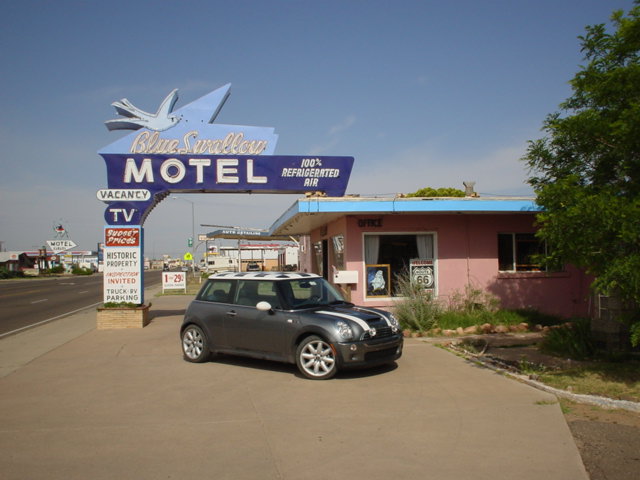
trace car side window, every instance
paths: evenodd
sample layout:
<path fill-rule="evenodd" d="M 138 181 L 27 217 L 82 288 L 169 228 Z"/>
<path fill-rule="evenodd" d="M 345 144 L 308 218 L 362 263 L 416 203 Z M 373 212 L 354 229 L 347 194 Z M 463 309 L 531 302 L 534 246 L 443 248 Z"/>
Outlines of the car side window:
<path fill-rule="evenodd" d="M 320 282 L 312 280 L 299 281 L 291 282 L 291 289 L 293 304 L 296 305 L 308 302 L 312 299 L 316 299 L 316 301 L 320 299 L 322 294 Z"/>
<path fill-rule="evenodd" d="M 271 281 L 259 281 L 241 280 L 238 284 L 238 292 L 236 302 L 237 304 L 255 307 L 259 302 L 264 301 L 269 302 L 273 308 L 280 308 L 280 302 L 279 302 L 275 287 L 275 283 Z"/>
<path fill-rule="evenodd" d="M 220 279 L 221 280 L 210 280 L 201 293 L 198 300 L 219 303 L 232 303 L 233 293 L 233 286 L 236 281 Z"/>

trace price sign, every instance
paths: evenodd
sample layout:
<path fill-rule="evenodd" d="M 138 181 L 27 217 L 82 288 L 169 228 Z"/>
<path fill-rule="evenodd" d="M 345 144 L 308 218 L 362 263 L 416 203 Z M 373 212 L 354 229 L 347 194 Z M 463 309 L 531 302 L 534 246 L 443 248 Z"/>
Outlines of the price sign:
<path fill-rule="evenodd" d="M 162 272 L 162 277 L 163 293 L 165 290 L 176 289 L 181 289 L 186 292 L 186 272 Z"/>

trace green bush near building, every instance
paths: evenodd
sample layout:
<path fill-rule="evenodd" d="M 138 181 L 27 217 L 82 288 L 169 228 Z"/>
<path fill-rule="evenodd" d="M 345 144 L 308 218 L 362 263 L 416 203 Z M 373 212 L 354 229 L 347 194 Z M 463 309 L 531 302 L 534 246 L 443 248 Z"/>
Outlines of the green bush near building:
<path fill-rule="evenodd" d="M 487 324 L 508 326 L 526 324 L 531 327 L 556 325 L 564 322 L 561 318 L 526 309 L 514 310 L 499 309 L 499 300 L 489 293 L 471 286 L 467 286 L 464 291 L 452 293 L 446 303 L 437 301 L 429 291 L 411 281 L 407 272 L 396 277 L 397 294 L 401 297 L 394 306 L 394 313 L 399 320 L 403 329 L 423 333 L 437 330 L 454 330 L 460 327 L 465 328 Z"/>

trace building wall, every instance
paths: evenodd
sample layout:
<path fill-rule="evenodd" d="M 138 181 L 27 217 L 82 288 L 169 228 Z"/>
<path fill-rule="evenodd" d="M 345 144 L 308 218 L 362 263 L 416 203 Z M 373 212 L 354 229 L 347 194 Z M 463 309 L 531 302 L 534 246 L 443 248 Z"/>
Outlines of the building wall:
<path fill-rule="evenodd" d="M 438 214 L 346 216 L 312 232 L 311 238 L 312 244 L 326 238 L 331 246 L 331 237 L 340 234 L 345 235 L 345 269 L 358 271 L 358 284 L 349 286 L 348 290 L 353 302 L 370 306 L 391 307 L 397 298 L 366 298 L 363 235 L 367 233 L 379 234 L 388 233 L 435 233 L 436 278 L 438 299 L 445 300 L 455 293 L 463 293 L 467 285 L 487 291 L 499 298 L 503 308 L 533 308 L 543 312 L 567 317 L 588 314 L 590 280 L 581 272 L 569 266 L 563 272 L 555 273 L 531 272 L 514 273 L 498 271 L 498 233 L 535 233 L 534 214 Z M 361 226 L 358 220 L 375 218 L 383 220 L 380 227 Z M 331 255 L 328 264 L 332 265 Z"/>

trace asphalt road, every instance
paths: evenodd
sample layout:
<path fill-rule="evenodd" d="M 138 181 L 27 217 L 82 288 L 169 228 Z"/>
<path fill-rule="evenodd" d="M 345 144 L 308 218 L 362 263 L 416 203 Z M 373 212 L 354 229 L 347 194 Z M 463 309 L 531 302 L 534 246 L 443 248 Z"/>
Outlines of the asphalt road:
<path fill-rule="evenodd" d="M 69 276 L 41 279 L 37 278 L 33 279 L 9 280 L 0 282 L 0 337 L 4 336 L 40 323 L 50 321 L 88 307 L 95 306 L 103 302 L 103 279 L 102 274 L 95 274 L 90 276 Z M 161 282 L 161 271 L 145 271 L 145 288 Z"/>

